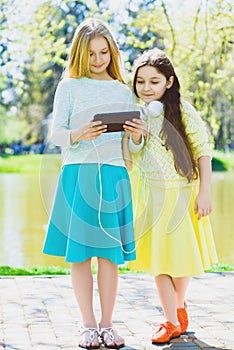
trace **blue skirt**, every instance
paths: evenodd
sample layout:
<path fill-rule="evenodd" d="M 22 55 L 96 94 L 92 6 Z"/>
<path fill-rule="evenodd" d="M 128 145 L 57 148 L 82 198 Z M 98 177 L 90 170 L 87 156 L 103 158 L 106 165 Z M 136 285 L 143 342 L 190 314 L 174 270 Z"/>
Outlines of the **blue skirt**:
<path fill-rule="evenodd" d="M 70 262 L 83 262 L 87 259 L 93 257 L 99 257 L 108 259 L 116 264 L 122 264 L 126 261 L 135 260 L 135 249 L 133 228 L 132 199 L 129 177 L 126 169 L 123 167 L 104 164 L 100 166 L 93 164 L 71 164 L 63 166 L 60 176 L 44 245 L 43 253 L 58 256 L 65 256 L 65 261 Z"/>

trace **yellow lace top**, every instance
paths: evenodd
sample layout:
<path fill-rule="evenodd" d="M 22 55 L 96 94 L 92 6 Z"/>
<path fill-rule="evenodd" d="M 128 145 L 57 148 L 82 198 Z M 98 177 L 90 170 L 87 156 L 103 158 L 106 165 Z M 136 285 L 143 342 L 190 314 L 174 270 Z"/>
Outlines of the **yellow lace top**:
<path fill-rule="evenodd" d="M 147 121 L 151 134 L 144 147 L 138 165 L 143 173 L 149 178 L 156 180 L 170 182 L 180 181 L 187 182 L 186 178 L 179 175 L 175 169 L 173 155 L 171 151 L 167 151 L 165 147 L 162 145 L 162 141 L 159 135 L 161 130 L 163 119 L 163 112 L 160 116 L 156 117 L 147 116 Z M 208 134 L 204 123 L 193 106 L 187 102 L 182 101 L 182 111 L 187 133 L 192 146 L 195 158 L 197 160 L 202 156 L 212 156 L 211 143 L 210 145 Z"/>

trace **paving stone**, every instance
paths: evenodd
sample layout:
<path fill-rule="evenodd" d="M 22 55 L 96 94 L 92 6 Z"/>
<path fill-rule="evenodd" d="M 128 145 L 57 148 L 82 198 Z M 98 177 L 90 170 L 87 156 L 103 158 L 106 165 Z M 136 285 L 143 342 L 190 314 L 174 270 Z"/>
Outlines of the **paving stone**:
<path fill-rule="evenodd" d="M 153 322 L 163 322 L 163 315 L 153 278 L 146 274 L 142 275 L 136 274 L 120 275 L 118 294 L 114 315 L 114 325 L 125 339 L 126 345 L 122 350 L 165 350 L 169 349 L 182 350 L 208 349 L 213 350 L 234 350 L 234 273 L 213 274 L 209 273 L 202 276 L 192 278 L 187 295 L 187 299 L 190 322 L 188 332 L 184 335 L 168 344 L 158 346 L 151 344 L 150 339 L 153 332 Z M 72 289 L 70 276 L 39 277 L 27 276 L 0 278 L 0 350 L 78 350 L 79 330 L 82 324 L 80 313 Z M 96 276 L 94 276 L 94 307 L 96 315 L 100 315 Z M 101 350 L 106 350 L 102 345 Z"/>

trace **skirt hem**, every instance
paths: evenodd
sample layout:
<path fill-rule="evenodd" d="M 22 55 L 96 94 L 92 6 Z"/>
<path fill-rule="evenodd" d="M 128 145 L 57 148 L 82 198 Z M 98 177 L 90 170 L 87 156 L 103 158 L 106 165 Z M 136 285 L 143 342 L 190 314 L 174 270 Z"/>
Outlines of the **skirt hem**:
<path fill-rule="evenodd" d="M 101 258 L 109 260 L 113 263 L 117 265 L 121 265 L 125 263 L 125 262 L 134 261 L 135 259 L 135 257 L 131 258 L 127 258 L 127 257 L 123 259 L 119 260 L 115 260 L 110 257 L 99 255 L 92 255 L 85 257 L 81 259 L 76 259 L 66 258 L 66 256 L 67 255 L 56 253 L 43 252 L 43 254 L 44 254 L 57 257 L 63 257 L 65 258 L 64 261 L 68 263 L 80 263 L 84 262 L 88 259 L 93 258 Z"/>

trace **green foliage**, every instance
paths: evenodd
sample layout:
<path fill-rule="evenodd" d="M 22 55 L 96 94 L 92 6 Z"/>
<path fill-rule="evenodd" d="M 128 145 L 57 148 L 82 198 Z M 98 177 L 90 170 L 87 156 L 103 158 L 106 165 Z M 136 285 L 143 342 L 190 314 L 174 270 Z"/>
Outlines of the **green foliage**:
<path fill-rule="evenodd" d="M 72 37 L 78 24 L 85 18 L 90 17 L 100 18 L 109 23 L 116 37 L 122 52 L 125 64 L 129 72 L 129 81 L 133 61 L 142 51 L 156 46 L 165 50 L 174 64 L 182 86 L 182 95 L 190 100 L 200 112 L 201 116 L 208 126 L 216 148 L 224 150 L 228 144 L 234 143 L 233 95 L 234 69 L 233 53 L 234 49 L 233 32 L 233 0 L 209 0 L 196 2 L 189 0 L 178 8 L 177 3 L 172 1 L 134 0 L 123 2 L 116 2 L 111 6 L 108 0 L 89 1 L 79 0 L 43 0 L 40 6 L 33 2 L 14 0 L 2 0 L 0 7 L 0 64 L 1 68 L 0 85 L 0 93 L 3 97 L 0 112 L 0 124 L 4 129 L 0 136 L 1 142 L 9 142 L 21 138 L 29 144 L 43 137 L 42 122 L 51 111 L 55 89 L 63 71 Z M 14 122 L 16 127 L 12 130 Z"/>
<path fill-rule="evenodd" d="M 234 170 L 234 156 L 232 153 L 228 153 L 218 152 L 216 151 L 212 160 L 212 167 L 213 171 L 226 171 L 233 172 Z"/>
<path fill-rule="evenodd" d="M 20 121 L 16 119 L 16 121 L 14 117 L 9 117 L 4 113 L 2 113 L 0 119 L 0 139 L 2 144 L 10 144 L 13 142 L 20 140 L 24 131 L 27 127 L 26 121 Z M 1 112 L 4 107 L 0 107 L 0 114 Z M 4 115 L 7 117 L 3 117 Z"/>

